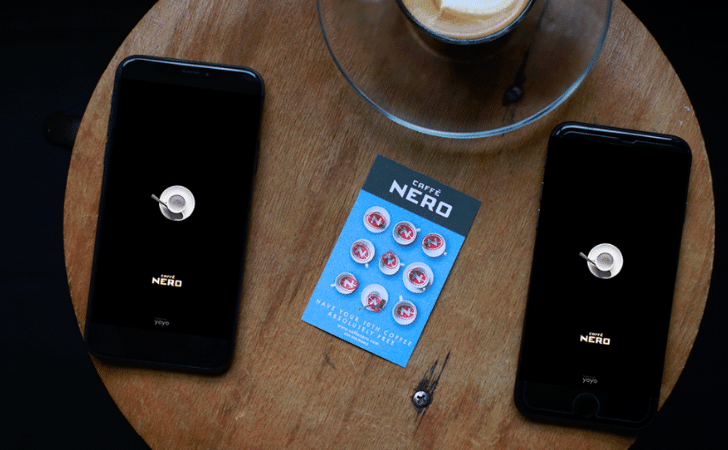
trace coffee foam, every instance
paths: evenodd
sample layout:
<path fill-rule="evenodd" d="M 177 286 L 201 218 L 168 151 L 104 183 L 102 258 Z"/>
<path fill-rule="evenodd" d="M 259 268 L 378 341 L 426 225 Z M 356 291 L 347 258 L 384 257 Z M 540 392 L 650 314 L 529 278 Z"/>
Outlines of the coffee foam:
<path fill-rule="evenodd" d="M 528 5 L 530 0 L 400 0 L 409 11 L 424 27 L 437 34 L 454 39 L 477 39 L 492 35 L 502 30 L 518 18 L 521 13 Z"/>
<path fill-rule="evenodd" d="M 457 15 L 463 16 L 467 18 L 479 18 L 496 14 L 511 6 L 516 1 L 514 0 L 452 0 L 441 0 L 439 7 L 441 12 L 448 12 Z"/>

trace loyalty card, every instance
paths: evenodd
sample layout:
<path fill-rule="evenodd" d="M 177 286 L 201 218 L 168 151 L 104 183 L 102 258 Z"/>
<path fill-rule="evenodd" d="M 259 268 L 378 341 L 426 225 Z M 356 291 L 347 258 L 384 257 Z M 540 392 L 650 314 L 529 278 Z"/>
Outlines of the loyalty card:
<path fill-rule="evenodd" d="M 478 210 L 481 202 L 475 199 L 380 155 L 375 162 L 345 224 L 304 313 L 302 320 L 385 359 L 405 367 L 426 324 Z"/>

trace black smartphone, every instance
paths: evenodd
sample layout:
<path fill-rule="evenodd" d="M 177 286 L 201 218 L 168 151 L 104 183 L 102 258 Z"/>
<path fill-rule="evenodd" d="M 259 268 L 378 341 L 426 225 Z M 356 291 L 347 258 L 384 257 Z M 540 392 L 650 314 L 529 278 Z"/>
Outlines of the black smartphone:
<path fill-rule="evenodd" d="M 565 123 L 556 128 L 549 139 L 537 231 L 515 391 L 515 404 L 526 417 L 599 427 L 639 430 L 649 425 L 657 410 L 686 206 L 692 155 L 688 145 L 679 137 L 576 123 Z"/>
<path fill-rule="evenodd" d="M 99 358 L 201 371 L 222 371 L 229 366 L 233 353 L 241 292 L 248 219 L 256 169 L 264 87 L 259 73 L 246 68 L 134 55 L 121 61 L 116 74 L 111 108 L 85 334 L 90 352 Z"/>

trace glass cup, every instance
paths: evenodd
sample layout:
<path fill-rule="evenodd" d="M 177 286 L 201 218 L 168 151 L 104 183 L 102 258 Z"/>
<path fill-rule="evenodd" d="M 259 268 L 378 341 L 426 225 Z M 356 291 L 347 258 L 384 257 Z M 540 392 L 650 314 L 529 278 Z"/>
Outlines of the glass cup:
<path fill-rule="evenodd" d="M 494 55 L 507 41 L 506 37 L 521 23 L 533 4 L 533 0 L 492 0 L 479 2 L 475 0 L 442 0 L 438 2 L 431 0 L 397 0 L 398 5 L 408 20 L 412 28 L 421 41 L 438 54 L 454 61 L 474 61 L 486 59 Z"/>

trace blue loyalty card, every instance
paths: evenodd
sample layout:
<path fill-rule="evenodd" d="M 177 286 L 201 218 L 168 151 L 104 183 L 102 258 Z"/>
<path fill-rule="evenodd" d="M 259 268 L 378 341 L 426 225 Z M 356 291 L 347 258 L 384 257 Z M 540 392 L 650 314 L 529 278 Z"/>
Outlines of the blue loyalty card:
<path fill-rule="evenodd" d="M 479 208 L 479 201 L 428 177 L 379 155 L 372 168 L 345 224 L 301 320 L 405 368 L 426 324 Z"/>

